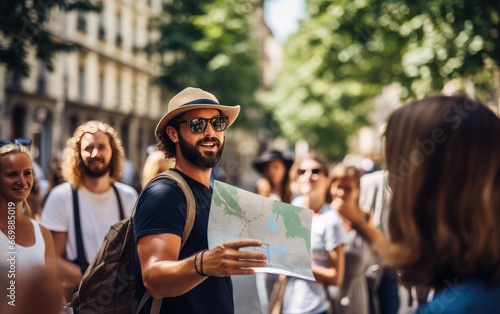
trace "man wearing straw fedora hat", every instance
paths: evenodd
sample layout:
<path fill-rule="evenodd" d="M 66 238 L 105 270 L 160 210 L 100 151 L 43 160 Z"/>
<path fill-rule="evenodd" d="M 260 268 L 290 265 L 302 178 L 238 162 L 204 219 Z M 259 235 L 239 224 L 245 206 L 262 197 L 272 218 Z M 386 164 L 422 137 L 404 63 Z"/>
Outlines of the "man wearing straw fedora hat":
<path fill-rule="evenodd" d="M 185 243 L 181 247 L 184 224 L 186 220 L 186 199 L 182 191 L 173 180 L 161 179 L 150 184 L 143 192 L 138 202 L 134 219 L 134 234 L 137 245 L 136 270 L 137 293 L 140 298 L 146 290 L 155 298 L 162 298 L 161 313 L 234 313 L 231 275 L 245 275 L 255 273 L 251 268 L 265 266 L 266 254 L 239 250 L 244 247 L 260 246 L 262 241 L 249 239 L 226 242 L 208 251 L 207 231 L 212 192 L 210 181 L 212 168 L 219 163 L 224 146 L 224 131 L 236 120 L 241 107 L 221 105 L 214 95 L 201 89 L 188 87 L 173 97 L 169 102 L 167 112 L 157 124 L 156 133 L 159 148 L 167 158 L 176 158 L 175 170 L 185 179 L 194 195 L 196 202 L 196 216 L 193 228 Z M 150 299 L 144 309 L 144 313 L 148 313 L 151 306 Z"/>

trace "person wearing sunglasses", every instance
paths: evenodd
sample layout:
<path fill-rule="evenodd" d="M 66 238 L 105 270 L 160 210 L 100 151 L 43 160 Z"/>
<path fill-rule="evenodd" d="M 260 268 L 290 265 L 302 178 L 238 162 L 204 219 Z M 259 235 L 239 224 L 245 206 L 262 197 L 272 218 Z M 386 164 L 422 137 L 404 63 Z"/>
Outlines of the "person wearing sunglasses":
<path fill-rule="evenodd" d="M 328 164 L 325 159 L 315 154 L 309 154 L 298 161 L 292 168 L 295 172 L 294 177 L 298 191 L 301 194 L 292 200 L 293 205 L 308 208 L 313 211 L 311 231 L 312 269 L 316 282 L 292 277 L 280 281 L 285 285 L 282 302 L 270 301 L 271 310 L 278 310 L 282 313 L 298 313 L 327 314 L 330 309 L 330 302 L 325 285 L 342 285 L 344 273 L 344 255 L 343 250 L 345 233 L 337 212 L 330 209 L 328 195 Z M 276 305 L 281 303 L 282 309 L 277 309 Z M 275 284 L 274 290 L 281 291 Z"/>
<path fill-rule="evenodd" d="M 134 235 L 137 246 L 136 270 L 137 295 L 139 300 L 147 289 L 154 298 L 162 298 L 161 313 L 195 313 L 234 314 L 234 305 L 231 275 L 246 275 L 255 274 L 252 268 L 265 266 L 266 254 L 240 248 L 259 246 L 263 243 L 258 240 L 245 239 L 222 243 L 216 247 L 208 250 L 207 232 L 212 192 L 210 181 L 212 170 L 220 161 L 224 146 L 226 128 L 233 124 L 239 113 L 240 106 L 221 105 L 213 94 L 198 88 L 188 87 L 177 94 L 170 100 L 167 112 L 158 123 L 156 133 L 159 148 L 167 158 L 175 158 L 175 170 L 183 177 L 192 191 L 196 201 L 196 216 L 193 228 L 183 247 L 181 247 L 184 226 L 186 221 L 186 198 L 177 183 L 169 179 L 159 179 L 148 185 L 139 197 L 134 218 Z M 143 309 L 143 313 L 149 313 L 152 303 L 150 298 Z"/>

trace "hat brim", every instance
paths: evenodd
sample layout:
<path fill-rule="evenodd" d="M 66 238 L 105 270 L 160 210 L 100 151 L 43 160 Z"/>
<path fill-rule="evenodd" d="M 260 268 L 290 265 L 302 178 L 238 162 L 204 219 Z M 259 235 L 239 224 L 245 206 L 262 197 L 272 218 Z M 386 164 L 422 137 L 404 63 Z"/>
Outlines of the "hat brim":
<path fill-rule="evenodd" d="M 239 114 L 240 110 L 240 105 L 233 106 L 229 106 L 210 104 L 195 104 L 193 105 L 187 105 L 177 108 L 166 114 L 162 117 L 157 125 L 155 132 L 157 138 L 161 131 L 165 129 L 171 121 L 174 118 L 186 112 L 191 110 L 202 109 L 216 109 L 220 111 L 222 115 L 228 116 L 228 127 L 231 126 L 236 119 Z"/>
<path fill-rule="evenodd" d="M 288 170 L 292 167 L 294 160 L 288 158 L 284 156 L 281 158 L 278 156 L 266 155 L 265 155 L 258 157 L 253 163 L 253 165 L 254 169 L 258 171 L 259 173 L 263 173 L 263 169 L 265 164 L 271 161 L 277 160 L 281 160 L 285 164 L 285 168 Z"/>

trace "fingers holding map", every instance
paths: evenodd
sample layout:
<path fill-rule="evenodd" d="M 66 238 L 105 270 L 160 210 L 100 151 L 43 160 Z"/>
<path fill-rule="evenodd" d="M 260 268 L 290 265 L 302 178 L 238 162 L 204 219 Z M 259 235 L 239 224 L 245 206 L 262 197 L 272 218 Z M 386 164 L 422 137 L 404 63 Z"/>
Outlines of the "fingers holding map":
<path fill-rule="evenodd" d="M 270 199 L 215 180 L 208 228 L 208 236 L 209 248 L 211 249 L 224 242 L 238 240 L 253 239 L 262 241 L 260 246 L 241 247 L 241 251 L 250 250 L 267 254 L 266 267 L 253 268 L 255 272 L 265 272 L 292 276 L 315 281 L 311 267 L 311 233 L 312 211 L 307 209 Z"/>

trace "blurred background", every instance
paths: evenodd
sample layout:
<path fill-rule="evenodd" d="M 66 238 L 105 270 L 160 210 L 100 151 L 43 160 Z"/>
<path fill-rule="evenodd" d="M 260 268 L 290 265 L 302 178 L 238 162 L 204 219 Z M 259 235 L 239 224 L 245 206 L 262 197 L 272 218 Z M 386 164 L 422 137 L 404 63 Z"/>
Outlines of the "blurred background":
<path fill-rule="evenodd" d="M 298 0 L 53 0 L 11 0 L 0 2 L 0 138 L 27 137 L 33 139 L 32 149 L 38 163 L 46 170 L 53 154 L 63 148 L 76 126 L 90 119 L 99 119 L 111 123 L 121 135 L 130 164 L 139 176 L 150 146 L 155 144 L 154 131 L 157 121 L 166 112 L 169 98 L 187 86 L 197 86 L 214 93 L 222 104 L 241 105 L 242 111 L 235 125 L 227 133 L 227 145 L 220 169 L 226 182 L 251 190 L 258 176 L 251 167 L 252 160 L 267 147 L 288 150 L 298 156 L 312 150 L 321 152 L 333 162 L 347 159 L 367 172 L 377 167 L 380 157 L 379 129 L 390 112 L 405 102 L 428 94 L 465 92 L 479 97 L 497 112 L 500 105 L 500 3 L 496 1 L 437 0 L 429 1 L 364 0 L 342 1 Z"/>

